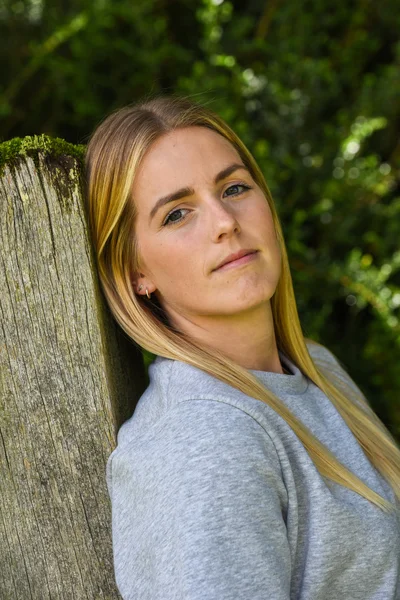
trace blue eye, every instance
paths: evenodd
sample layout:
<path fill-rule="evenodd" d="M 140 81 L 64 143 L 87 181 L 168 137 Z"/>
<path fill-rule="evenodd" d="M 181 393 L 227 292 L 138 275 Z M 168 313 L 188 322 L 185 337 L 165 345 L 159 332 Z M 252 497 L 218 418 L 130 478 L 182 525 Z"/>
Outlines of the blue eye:
<path fill-rule="evenodd" d="M 241 187 L 245 189 L 245 190 L 250 189 L 252 189 L 248 186 L 243 184 L 235 184 L 233 185 L 228 187 L 226 191 L 227 191 L 233 188 Z M 244 192 L 237 192 L 239 193 L 229 194 L 231 196 L 239 195 Z"/>
<path fill-rule="evenodd" d="M 189 209 L 180 208 L 172 211 L 168 214 L 162 225 L 165 226 L 169 226 L 176 223 L 180 222 L 185 219 L 182 217 L 178 219 L 174 219 L 170 220 L 171 216 L 182 211 L 189 210 Z M 251 187 L 244 184 L 236 184 L 229 186 L 225 191 L 225 192 L 232 189 L 233 188 L 244 188 L 244 191 L 245 191 L 252 188 Z M 239 194 L 245 193 L 242 191 L 231 194 L 228 194 L 229 197 L 234 196 L 241 195 Z"/>
<path fill-rule="evenodd" d="M 170 217 L 175 214 L 184 210 L 189 210 L 187 209 L 178 209 L 171 211 L 167 216 L 167 217 L 163 223 L 163 227 L 164 226 L 176 223 L 182 220 L 182 218 L 180 219 L 174 219 L 170 220 Z"/>

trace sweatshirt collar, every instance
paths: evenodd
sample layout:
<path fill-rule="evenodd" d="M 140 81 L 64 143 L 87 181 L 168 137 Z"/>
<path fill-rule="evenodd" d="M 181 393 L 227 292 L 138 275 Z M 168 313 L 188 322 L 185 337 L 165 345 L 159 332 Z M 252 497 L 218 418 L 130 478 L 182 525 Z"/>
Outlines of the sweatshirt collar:
<path fill-rule="evenodd" d="M 278 350 L 279 357 L 282 363 L 292 374 L 291 375 L 259 370 L 250 369 L 249 371 L 253 374 L 269 389 L 275 394 L 278 395 L 290 394 L 295 395 L 304 393 L 308 387 L 309 380 L 300 370 L 282 351 Z"/>
<path fill-rule="evenodd" d="M 285 365 L 286 369 L 292 373 L 291 375 L 259 370 L 248 369 L 254 375 L 269 389 L 278 396 L 287 394 L 294 395 L 303 394 L 307 389 L 310 381 L 284 353 L 278 349 L 278 352 L 281 362 Z M 160 356 L 156 356 L 155 363 L 159 364 L 167 360 L 172 363 L 173 362 L 179 363 L 181 361 L 173 361 Z"/>

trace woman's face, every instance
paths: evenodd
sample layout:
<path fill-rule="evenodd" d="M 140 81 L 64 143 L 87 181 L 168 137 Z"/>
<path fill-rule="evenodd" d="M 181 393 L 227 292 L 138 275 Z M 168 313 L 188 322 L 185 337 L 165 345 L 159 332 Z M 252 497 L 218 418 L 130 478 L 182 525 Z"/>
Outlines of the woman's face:
<path fill-rule="evenodd" d="M 167 133 L 157 140 L 144 157 L 132 188 L 133 199 L 137 209 L 136 232 L 141 262 L 140 274 L 133 274 L 136 286 L 143 284 L 141 295 L 147 290 L 156 294 L 161 304 L 173 322 L 181 322 L 183 318 L 195 322 L 203 318 L 245 318 L 253 311 L 269 301 L 275 291 L 281 273 L 281 257 L 268 201 L 247 170 L 234 147 L 222 136 L 204 127 L 192 126 Z M 218 265 L 231 254 L 244 249 L 249 249 L 258 251 L 246 262 L 231 264 L 229 268 L 215 270 Z M 174 194 L 183 188 L 192 188 L 178 193 L 180 197 L 168 202 L 160 202 L 161 198 Z M 243 166 L 233 170 L 232 165 Z M 224 177 L 220 174 L 229 168 Z"/>

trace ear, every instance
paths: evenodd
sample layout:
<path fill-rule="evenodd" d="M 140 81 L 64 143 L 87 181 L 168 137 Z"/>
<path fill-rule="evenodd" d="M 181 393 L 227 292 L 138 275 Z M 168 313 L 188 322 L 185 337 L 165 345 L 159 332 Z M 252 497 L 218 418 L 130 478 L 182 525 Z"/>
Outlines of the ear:
<path fill-rule="evenodd" d="M 132 272 L 131 277 L 131 281 L 133 286 L 136 287 L 142 283 L 142 279 L 144 278 L 144 274 L 142 273 Z"/>
<path fill-rule="evenodd" d="M 148 292 L 152 293 L 156 291 L 156 287 L 152 280 L 143 273 L 139 272 L 140 273 L 133 274 L 131 279 L 135 292 L 140 295 L 146 294 L 146 287 Z"/>

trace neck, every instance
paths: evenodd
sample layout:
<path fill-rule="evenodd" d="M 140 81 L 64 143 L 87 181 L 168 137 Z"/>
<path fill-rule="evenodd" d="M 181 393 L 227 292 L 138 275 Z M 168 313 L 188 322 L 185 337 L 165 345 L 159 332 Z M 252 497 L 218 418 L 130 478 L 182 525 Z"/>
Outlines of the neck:
<path fill-rule="evenodd" d="M 231 315 L 187 315 L 179 314 L 169 308 L 168 313 L 175 327 L 197 341 L 201 342 L 223 354 L 244 368 L 249 369 L 267 371 L 284 374 L 284 370 L 281 364 L 276 343 L 271 307 L 269 300 L 247 314 Z"/>

